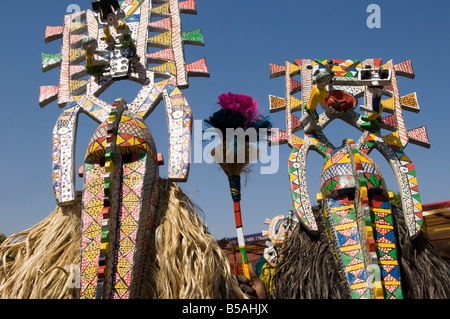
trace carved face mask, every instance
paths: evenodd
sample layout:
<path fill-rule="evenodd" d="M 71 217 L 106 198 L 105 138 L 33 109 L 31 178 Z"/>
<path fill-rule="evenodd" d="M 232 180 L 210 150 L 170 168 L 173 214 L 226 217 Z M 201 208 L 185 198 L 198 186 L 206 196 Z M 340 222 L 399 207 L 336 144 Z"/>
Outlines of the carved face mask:
<path fill-rule="evenodd" d="M 323 198 L 323 212 L 332 237 L 337 258 L 346 277 L 348 286 L 353 298 L 381 298 L 393 295 L 397 298 L 401 298 L 400 277 L 395 247 L 394 232 L 388 191 L 378 166 L 365 154 L 359 151 L 351 141 L 341 148 L 335 150 L 328 155 L 321 176 L 321 194 Z"/>
<path fill-rule="evenodd" d="M 158 164 L 163 160 L 158 156 L 150 132 L 143 122 L 163 100 L 167 116 L 169 144 L 167 158 L 168 170 L 167 179 L 174 182 L 184 182 L 188 179 L 192 120 L 191 107 L 180 90 L 189 86 L 189 76 L 209 76 L 205 58 L 186 64 L 183 44 L 203 45 L 203 37 L 199 29 L 189 32 L 181 32 L 181 13 L 197 13 L 193 1 L 168 0 L 161 4 L 150 1 L 133 1 L 99 0 L 92 3 L 92 9 L 66 15 L 62 26 L 46 28 L 45 43 L 60 39 L 62 43 L 60 54 L 42 54 L 42 71 L 60 67 L 59 84 L 55 86 L 41 86 L 39 103 L 42 108 L 55 100 L 63 110 L 53 130 L 52 153 L 52 174 L 54 195 L 58 206 L 71 205 L 76 201 L 75 168 L 75 148 L 79 114 L 84 113 L 99 124 L 89 145 L 83 168 L 83 190 L 81 249 L 81 298 L 132 298 L 139 295 L 140 282 L 147 246 L 146 240 L 157 201 Z M 130 80 L 143 86 L 130 104 L 118 99 L 113 106 L 101 99 L 100 95 L 118 80 Z M 162 48 L 155 51 L 148 47 Z"/>
<path fill-rule="evenodd" d="M 321 191 L 316 198 L 319 203 L 323 202 L 323 212 L 326 216 L 337 258 L 341 264 L 352 298 L 402 298 L 395 249 L 393 227 L 388 193 L 378 168 L 367 155 L 374 150 L 379 151 L 389 163 L 395 176 L 402 203 L 403 216 L 408 230 L 408 240 L 412 241 L 419 236 L 423 222 L 422 207 L 415 166 L 404 150 L 409 143 L 430 147 L 425 126 L 407 131 L 403 111 L 420 112 L 415 93 L 401 97 L 399 93 L 398 76 L 414 78 L 411 59 L 395 64 L 392 59 L 385 63 L 380 59 L 363 59 L 332 60 L 333 64 L 328 65 L 329 59 L 311 59 L 305 58 L 287 62 L 283 65 L 271 64 L 270 78 L 285 76 L 285 98 L 270 96 L 271 112 L 286 111 L 286 131 L 272 130 L 271 143 L 276 144 L 286 143 L 291 149 L 288 165 L 292 199 L 299 221 L 311 236 L 321 236 L 313 211 L 307 188 L 306 167 L 308 152 L 315 151 L 326 159 L 321 182 Z M 336 148 L 326 136 L 323 130 L 338 118 L 363 133 L 356 143 L 348 139 L 342 147 Z M 314 85 L 314 75 L 330 73 L 330 68 L 333 73 L 332 83 L 322 89 Z M 316 108 L 319 103 L 324 111 L 319 114 Z M 365 98 L 360 107 L 356 107 L 360 98 Z M 305 132 L 301 138 L 294 134 L 300 131 Z M 301 115 L 297 116 L 292 113 L 301 110 Z M 382 129 L 392 132 L 385 135 Z M 385 111 L 392 114 L 384 116 Z"/>
<path fill-rule="evenodd" d="M 140 279 L 148 245 L 147 241 L 157 203 L 158 157 L 151 133 L 141 118 L 128 111 L 120 111 L 120 104 L 115 104 L 109 119 L 101 124 L 93 135 L 87 150 L 83 172 L 82 231 L 81 248 L 81 298 L 131 298 L 138 292 Z"/>

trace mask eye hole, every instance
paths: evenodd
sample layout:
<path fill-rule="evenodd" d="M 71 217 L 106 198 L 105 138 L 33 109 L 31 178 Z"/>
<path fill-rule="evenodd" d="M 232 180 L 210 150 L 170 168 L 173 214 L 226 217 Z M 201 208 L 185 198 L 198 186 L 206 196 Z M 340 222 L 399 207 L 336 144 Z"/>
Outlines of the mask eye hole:
<path fill-rule="evenodd" d="M 103 167 L 105 166 L 105 157 L 101 157 L 98 161 L 100 166 Z"/>
<path fill-rule="evenodd" d="M 342 203 L 347 204 L 351 204 L 354 202 L 355 198 L 355 188 L 351 187 L 353 188 L 347 188 L 336 190 L 328 196 Z"/>
<path fill-rule="evenodd" d="M 135 162 L 139 160 L 139 154 L 141 153 L 133 152 L 132 153 L 128 153 L 122 154 L 122 163 L 125 164 Z"/>
<path fill-rule="evenodd" d="M 104 167 L 105 165 L 105 152 L 104 150 L 101 150 L 88 154 L 85 160 L 85 163 L 92 163 L 101 167 Z"/>
<path fill-rule="evenodd" d="M 369 200 L 385 198 L 387 194 L 381 189 L 375 188 L 370 188 L 372 189 L 368 189 L 368 194 Z"/>
<path fill-rule="evenodd" d="M 389 200 L 389 196 L 384 190 L 380 189 L 369 189 L 368 193 L 369 201 L 370 202 L 377 202 L 382 203 Z"/>

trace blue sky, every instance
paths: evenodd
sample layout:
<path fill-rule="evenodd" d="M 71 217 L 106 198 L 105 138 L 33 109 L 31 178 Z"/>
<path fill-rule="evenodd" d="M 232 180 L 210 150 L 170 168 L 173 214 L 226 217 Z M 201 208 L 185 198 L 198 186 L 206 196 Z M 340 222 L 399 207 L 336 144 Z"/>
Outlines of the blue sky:
<path fill-rule="evenodd" d="M 426 125 L 432 145 L 430 150 L 411 144 L 406 148 L 406 153 L 415 163 L 423 203 L 450 200 L 446 181 L 450 179 L 448 129 L 450 110 L 447 96 L 448 82 L 445 78 L 450 49 L 448 17 L 450 13 L 450 3 L 446 1 L 331 1 L 267 0 L 197 0 L 197 15 L 182 15 L 184 32 L 201 28 L 205 42 L 205 47 L 185 46 L 187 64 L 205 56 L 212 78 L 190 78 L 190 88 L 183 91 L 193 110 L 194 119 L 205 119 L 218 109 L 216 104 L 218 95 L 226 92 L 245 93 L 257 99 L 265 115 L 269 114 L 268 95 L 284 96 L 283 78 L 269 79 L 269 63 L 282 64 L 303 58 L 361 59 L 372 58 L 393 59 L 395 64 L 411 58 L 416 75 L 415 80 L 399 78 L 400 95 L 417 92 L 421 113 L 404 112 L 407 130 Z M 0 132 L 3 142 L 0 159 L 2 171 L 0 220 L 0 231 L 8 235 L 27 229 L 46 217 L 56 206 L 51 184 L 51 146 L 52 130 L 61 111 L 54 102 L 42 109 L 38 105 L 39 85 L 58 85 L 58 70 L 41 73 L 41 53 L 59 53 L 60 41 L 44 44 L 45 27 L 61 25 L 68 6 L 77 3 L 82 10 L 90 8 L 91 0 L 62 0 L 56 1 L 9 1 L 4 5 L 3 32 L 0 54 L 2 63 Z M 263 220 L 288 212 L 292 208 L 287 163 L 290 150 L 285 144 L 280 149 L 280 169 L 273 175 L 259 175 L 260 164 L 253 165 L 253 172 L 243 178 L 242 205 L 244 232 L 249 235 L 267 228 Z M 214 164 L 192 164 L 189 181 L 180 186 L 202 210 L 207 224 L 214 237 L 218 238 L 235 236 L 233 208 L 225 174 Z M 158 148 L 167 158 L 167 131 L 164 108 L 162 102 L 147 121 Z M 88 142 L 97 125 L 86 116 L 81 115 L 77 139 L 77 167 L 81 162 Z M 324 131 L 336 146 L 345 138 L 356 139 L 361 135 L 356 129 L 346 127 L 342 121 L 335 121 Z M 322 157 L 312 152 L 308 159 L 308 187 L 313 203 L 318 188 Z M 110 102 L 118 96 L 131 101 L 140 88 L 137 84 L 121 81 L 101 97 Z M 381 29 L 368 29 L 366 8 L 373 2 L 381 7 Z M 381 168 L 389 188 L 396 190 L 397 186 L 391 169 L 382 156 L 374 151 L 371 156 Z M 285 129 L 284 112 L 270 115 L 275 127 Z M 167 165 L 160 167 L 160 176 L 167 177 Z M 81 189 L 81 180 L 77 179 L 77 189 Z"/>

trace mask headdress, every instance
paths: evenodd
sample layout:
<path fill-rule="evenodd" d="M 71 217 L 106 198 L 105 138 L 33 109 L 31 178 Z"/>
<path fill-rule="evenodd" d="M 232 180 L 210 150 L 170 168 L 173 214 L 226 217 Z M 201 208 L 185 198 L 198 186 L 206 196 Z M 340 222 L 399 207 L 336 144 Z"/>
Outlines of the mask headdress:
<path fill-rule="evenodd" d="M 388 193 L 378 169 L 368 155 L 376 147 L 389 162 L 396 176 L 402 198 L 404 213 L 411 241 L 419 234 L 422 223 L 422 210 L 414 165 L 403 151 L 409 142 L 426 147 L 430 146 L 424 126 L 407 132 L 402 111 L 419 111 L 415 93 L 400 98 L 397 80 L 398 76 L 414 77 L 410 59 L 397 65 L 390 61 L 382 65 L 381 59 L 354 60 L 300 59 L 293 63 L 287 62 L 283 65 L 270 64 L 270 78 L 285 76 L 286 94 L 285 98 L 269 96 L 271 112 L 286 111 L 286 131 L 273 129 L 270 140 L 271 145 L 287 143 L 292 150 L 289 160 L 289 172 L 293 202 L 300 222 L 312 235 L 318 234 L 318 227 L 312 209 L 306 182 L 306 159 L 309 151 L 314 150 L 326 158 L 321 178 L 321 191 L 317 196 L 317 201 L 323 205 L 340 263 L 346 276 L 349 290 L 353 298 L 369 297 L 402 298 L 400 280 L 396 257 Z M 323 129 L 335 119 L 340 119 L 361 131 L 362 135 L 359 141 L 345 140 L 342 146 L 336 147 L 324 136 Z M 369 281 L 373 269 L 382 269 L 377 278 L 384 278 L 373 283 Z M 358 98 L 364 98 L 364 105 L 360 106 L 361 114 L 356 111 Z M 392 134 L 382 135 L 380 129 L 391 130 Z M 293 133 L 304 130 L 303 139 Z M 320 115 L 316 108 L 320 104 L 324 111 Z M 299 117 L 292 114 L 297 111 L 302 112 Z M 298 92 L 302 93 L 300 98 L 293 96 Z M 383 112 L 393 115 L 382 116 Z M 299 74 L 300 80 L 294 79 Z"/>
<path fill-rule="evenodd" d="M 186 181 L 189 170 L 189 148 L 192 113 L 190 107 L 180 90 L 188 87 L 188 77 L 193 76 L 209 76 L 205 59 L 188 64 L 184 62 L 183 44 L 204 45 L 200 29 L 185 33 L 181 31 L 181 13 L 196 13 L 194 0 L 180 1 L 173 0 L 151 8 L 151 1 L 123 1 L 114 19 L 103 21 L 100 12 L 88 10 L 65 16 L 63 27 L 47 27 L 45 38 L 46 43 L 62 38 L 62 49 L 60 54 L 42 54 L 43 72 L 60 66 L 59 86 L 40 86 L 40 106 L 43 107 L 56 100 L 59 107 L 64 109 L 55 127 L 53 141 L 53 179 L 55 196 L 59 204 L 73 201 L 75 191 L 73 157 L 78 115 L 83 112 L 100 124 L 108 118 L 112 106 L 98 97 L 117 80 L 126 79 L 142 84 L 142 88 L 134 100 L 125 107 L 145 120 L 162 99 L 165 103 L 169 128 L 169 179 L 176 181 Z M 128 73 L 116 76 L 115 69 L 119 61 Z M 163 49 L 152 53 L 147 53 L 149 46 Z M 150 37 L 149 31 L 162 33 Z M 154 17 L 164 17 L 154 21 Z M 158 66 L 149 66 L 155 62 Z"/>
<path fill-rule="evenodd" d="M 263 255 L 266 261 L 273 267 L 277 266 L 278 252 L 279 248 L 284 244 L 291 235 L 296 226 L 298 222 L 298 218 L 291 209 L 288 215 L 280 215 L 276 216 L 272 219 L 265 218 L 265 224 L 269 225 L 268 230 L 263 230 L 262 233 L 263 236 L 268 236 L 269 239 L 266 243 L 266 247 Z"/>
<path fill-rule="evenodd" d="M 81 298 L 125 298 L 132 297 L 139 293 L 139 282 L 145 257 L 148 233 L 158 199 L 157 188 L 153 185 L 159 181 L 158 165 L 163 163 L 162 155 L 157 153 L 152 136 L 144 121 L 160 102 L 164 100 L 169 130 L 168 180 L 186 182 L 189 172 L 189 165 L 192 116 L 191 108 L 180 90 L 188 87 L 188 77 L 193 76 L 209 76 L 204 58 L 187 65 L 184 60 L 184 44 L 204 45 L 201 31 L 181 32 L 181 13 L 196 14 L 195 0 L 170 0 L 154 5 L 148 0 L 117 1 L 113 0 L 93 0 L 92 9 L 65 16 L 63 27 L 47 27 L 45 38 L 46 43 L 62 38 L 61 54 L 42 54 L 43 72 L 60 66 L 59 86 L 41 86 L 39 103 L 42 108 L 55 100 L 63 111 L 56 124 L 53 133 L 52 163 L 53 187 L 56 200 L 59 206 L 71 205 L 75 199 L 75 143 L 78 115 L 83 112 L 100 124 L 89 144 L 84 165 L 79 172 L 83 179 L 83 193 L 81 253 Z M 142 88 L 131 103 L 119 98 L 111 105 L 100 99 L 100 95 L 115 82 L 120 80 L 130 80 L 141 84 Z M 148 46 L 162 48 L 156 52 L 148 53 Z M 151 36 L 150 31 L 161 33 Z"/>

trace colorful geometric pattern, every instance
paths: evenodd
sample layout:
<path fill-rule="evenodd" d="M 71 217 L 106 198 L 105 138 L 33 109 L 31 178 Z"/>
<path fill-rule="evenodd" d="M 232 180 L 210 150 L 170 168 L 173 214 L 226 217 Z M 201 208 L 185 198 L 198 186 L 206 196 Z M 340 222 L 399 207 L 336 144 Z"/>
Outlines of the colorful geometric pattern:
<path fill-rule="evenodd" d="M 274 78 L 285 75 L 286 70 L 285 66 L 278 65 L 273 63 L 270 63 L 270 77 L 271 79 Z"/>
<path fill-rule="evenodd" d="M 153 185 L 158 182 L 157 159 L 152 137 L 146 125 L 131 112 L 120 109 L 120 104 L 114 104 L 109 118 L 96 131 L 89 144 L 84 171 L 84 181 L 82 223 L 82 283 L 81 298 L 91 299 L 115 298 L 131 298 L 139 291 L 144 259 L 147 254 L 148 244 L 147 234 L 152 225 L 152 217 L 156 209 L 157 201 L 157 192 Z M 104 164 L 100 163 L 104 158 Z"/>
<path fill-rule="evenodd" d="M 410 142 L 427 148 L 430 148 L 430 142 L 428 138 L 427 131 L 425 126 L 423 126 L 418 128 L 411 130 L 407 132 L 409 139 Z"/>
<path fill-rule="evenodd" d="M 313 214 L 308 192 L 306 181 L 306 160 L 308 151 L 313 147 L 324 155 L 329 153 L 333 147 L 329 141 L 321 134 L 305 135 L 305 139 L 295 139 L 295 144 L 292 148 L 291 154 L 289 158 L 289 172 L 291 191 L 294 207 L 300 222 L 312 233 L 317 233 L 318 230 L 316 221 Z"/>
<path fill-rule="evenodd" d="M 104 180 L 105 168 L 100 166 L 98 160 L 91 163 L 86 163 L 84 170 L 82 221 L 81 256 L 81 283 L 80 298 L 85 299 L 92 299 L 96 297 L 98 278 L 102 228 L 103 216 L 101 213 L 103 209 L 104 199 Z"/>
<path fill-rule="evenodd" d="M 87 151 L 85 156 L 85 160 L 90 156 L 94 159 L 99 159 L 105 156 L 106 150 L 106 142 L 108 135 L 107 131 L 108 129 L 108 122 L 106 121 L 100 125 L 94 133 L 88 145 Z"/>
<path fill-rule="evenodd" d="M 61 65 L 62 58 L 61 54 L 52 54 L 42 53 L 42 68 L 43 72 L 45 72 Z"/>
<path fill-rule="evenodd" d="M 119 119 L 123 110 L 123 104 L 115 103 L 107 120 L 95 132 L 90 144 L 91 149 L 87 153 L 83 175 L 84 179 L 83 200 L 82 223 L 82 235 L 81 242 L 82 252 L 81 261 L 82 267 L 88 262 L 87 273 L 80 272 L 82 277 L 85 282 L 86 290 L 81 289 L 80 294 L 81 299 L 109 298 L 112 280 L 115 233 L 117 218 L 117 205 L 118 191 L 120 184 L 119 174 L 121 166 L 121 158 L 116 150 L 116 135 Z M 82 248 L 86 246 L 96 248 L 84 254 Z M 95 237 L 88 234 L 95 230 Z M 91 260 L 90 256 L 95 254 L 96 258 Z M 104 158 L 104 165 L 100 162 Z M 93 178 L 91 171 L 95 173 Z"/>
<path fill-rule="evenodd" d="M 360 60 L 354 60 L 350 59 L 346 60 L 338 60 L 332 59 L 335 64 L 332 69 L 332 71 L 337 75 L 335 76 L 344 77 L 355 77 L 357 71 L 355 67 L 360 64 Z M 329 59 L 318 59 L 313 62 L 313 72 L 314 72 L 320 69 L 323 69 L 326 63 Z"/>
<path fill-rule="evenodd" d="M 376 138 L 376 134 L 374 132 L 366 131 L 362 134 L 362 135 L 357 143 L 357 147 L 361 154 L 363 153 L 367 154 L 370 153 L 375 145 Z"/>
<path fill-rule="evenodd" d="M 127 152 L 137 152 L 140 148 L 145 152 L 150 151 L 150 145 L 148 144 L 151 138 L 150 132 L 144 123 L 131 117 L 129 112 L 126 111 L 122 117 L 118 127 L 117 138 L 116 142 L 122 153 Z"/>
<path fill-rule="evenodd" d="M 202 58 L 202 59 L 186 65 L 186 70 L 187 76 L 192 77 L 210 77 L 209 73 L 205 58 Z"/>
<path fill-rule="evenodd" d="M 155 8 L 151 9 L 151 13 L 157 16 L 161 17 L 165 17 L 170 16 L 170 12 L 169 3 L 165 3 Z"/>
<path fill-rule="evenodd" d="M 302 107 L 304 103 L 300 100 L 293 96 L 291 96 L 290 107 L 291 108 L 291 112 L 299 111 Z M 291 79 L 291 95 L 292 93 L 292 84 L 295 84 L 295 80 Z"/>
<path fill-rule="evenodd" d="M 412 238 L 416 237 L 419 233 L 423 222 L 422 207 L 415 168 L 409 157 L 405 154 L 400 141 L 395 132 L 382 138 L 383 140 L 377 138 L 377 147 L 382 154 L 388 159 L 393 169 L 399 185 L 400 194 L 401 194 L 404 213 L 410 236 Z"/>
<path fill-rule="evenodd" d="M 407 60 L 405 61 L 404 61 L 395 65 L 394 68 L 394 69 L 398 75 L 406 77 L 413 79 L 415 76 L 415 74 L 412 67 L 412 62 L 411 60 Z"/>
<path fill-rule="evenodd" d="M 290 81 L 291 77 L 290 75 L 290 71 L 292 64 L 286 61 L 285 69 L 286 69 L 285 83 L 286 105 L 286 125 L 288 136 L 288 142 L 292 145 L 293 141 L 292 137 L 293 129 L 292 120 L 293 118 L 291 114 L 292 112 L 290 102 L 291 104 L 291 96 L 290 89 L 291 85 Z"/>
<path fill-rule="evenodd" d="M 175 62 L 171 61 L 170 61 L 161 65 L 150 68 L 149 71 L 153 72 L 153 73 L 161 75 L 164 74 L 175 76 L 176 76 L 177 72 Z"/>
<path fill-rule="evenodd" d="M 359 153 L 359 150 L 358 154 L 354 154 L 354 159 L 356 163 L 357 170 L 361 170 L 364 174 L 364 177 L 366 181 L 365 186 L 369 189 L 379 189 L 387 191 L 387 189 L 383 179 L 382 174 L 379 168 L 368 155 L 364 153 Z"/>
<path fill-rule="evenodd" d="M 387 125 L 391 127 L 392 127 L 392 129 L 396 130 L 398 126 L 397 120 L 395 115 L 390 115 L 382 118 L 383 124 Z"/>
<path fill-rule="evenodd" d="M 301 83 L 297 81 L 296 80 L 291 78 L 291 84 L 290 91 L 291 95 L 301 91 Z"/>
<path fill-rule="evenodd" d="M 143 173 L 139 173 L 139 167 L 144 166 L 145 161 L 137 161 L 124 164 L 123 169 L 123 174 L 122 178 L 123 182 L 120 195 L 122 202 L 120 206 L 118 227 L 119 231 L 116 244 L 117 248 L 115 252 L 115 258 L 117 265 L 117 271 L 114 278 L 112 298 L 129 298 L 131 283 L 131 277 L 135 254 L 139 221 L 142 202 L 140 201 L 144 177 Z M 136 166 L 138 170 L 136 173 Z"/>
<path fill-rule="evenodd" d="M 395 112 L 395 101 L 394 97 L 390 97 L 392 98 L 385 99 L 381 101 L 381 102 L 383 109 L 384 112 L 393 113 Z"/>
<path fill-rule="evenodd" d="M 188 176 L 190 145 L 192 121 L 192 112 L 185 98 L 181 93 L 180 89 L 174 86 L 167 85 L 163 95 L 167 111 L 169 134 L 169 168 L 168 177 L 173 180 L 186 180 Z"/>
<path fill-rule="evenodd" d="M 183 33 L 181 35 L 183 42 L 186 44 L 198 45 L 203 46 L 204 44 L 204 42 L 201 30 L 199 29 L 197 29 L 192 31 Z"/>
<path fill-rule="evenodd" d="M 110 111 L 112 107 L 111 105 L 96 97 L 92 95 L 74 95 L 73 98 L 81 109 L 92 118 L 100 124 L 107 120 Z"/>
<path fill-rule="evenodd" d="M 358 149 L 367 154 L 372 148 L 376 148 L 388 159 L 396 177 L 402 199 L 405 218 L 409 231 L 410 236 L 413 238 L 418 235 L 422 224 L 422 209 L 415 168 L 409 157 L 407 157 L 395 132 L 382 138 L 381 138 L 372 133 L 371 134 L 365 133 L 358 143 Z M 385 189 L 385 185 L 382 185 Z"/>
<path fill-rule="evenodd" d="M 363 163 L 375 165 L 371 159 L 363 153 L 360 153 L 355 143 L 351 140 L 346 140 L 346 149 L 351 159 L 354 172 L 353 173 L 357 180 L 355 184 L 355 196 L 354 205 L 356 209 L 358 229 L 361 240 L 360 244 L 362 249 L 362 254 L 367 272 L 372 274 L 374 270 L 377 270 L 377 265 L 374 246 L 373 231 L 371 231 L 370 225 L 367 225 L 370 218 L 370 204 L 367 174 L 371 175 L 370 172 L 365 171 Z M 381 280 L 378 278 L 374 278 L 373 284 L 371 280 L 367 281 L 369 290 L 371 297 L 380 298 L 382 294 L 382 289 Z"/>
<path fill-rule="evenodd" d="M 325 197 L 325 214 L 334 239 L 334 244 L 348 281 L 349 288 L 353 298 L 402 298 L 402 293 L 400 285 L 400 277 L 395 247 L 393 224 L 391 214 L 389 199 L 386 195 L 386 190 L 377 186 L 385 185 L 382 176 L 376 176 L 380 179 L 376 187 L 373 183 L 372 176 L 380 171 L 367 155 L 360 152 L 354 143 L 350 151 L 347 147 L 333 154 L 324 166 L 342 165 L 336 161 L 331 165 L 333 155 L 337 154 L 341 158 L 350 158 L 355 169 L 352 176 L 360 176 L 358 182 L 348 186 L 346 192 L 340 194 L 335 192 Z M 354 191 L 357 195 L 354 201 L 346 196 Z M 339 189 L 345 191 L 345 186 Z M 372 283 L 372 276 L 375 280 Z"/>
<path fill-rule="evenodd" d="M 394 99 L 395 111 L 395 115 L 397 123 L 398 131 L 397 129 L 399 139 L 400 139 L 402 147 L 406 146 L 408 142 L 408 139 L 404 120 L 402 110 L 400 99 L 397 79 L 395 70 L 396 68 L 391 60 L 386 63 L 388 68 L 392 71 L 392 78 L 391 87 Z"/>
<path fill-rule="evenodd" d="M 53 130 L 52 151 L 52 171 L 53 189 L 56 200 L 61 205 L 72 202 L 75 198 L 75 186 L 74 182 L 75 176 L 73 160 L 74 147 L 74 143 L 77 121 L 80 108 L 75 104 L 69 104 L 60 116 Z"/>
<path fill-rule="evenodd" d="M 114 244 L 116 235 L 117 215 L 118 205 L 117 201 L 120 184 L 120 180 L 119 175 L 121 167 L 122 159 L 117 149 L 117 141 L 116 143 L 119 122 L 124 109 L 124 102 L 122 99 L 121 103 L 114 103 L 107 121 L 107 135 L 104 160 L 105 162 L 104 191 L 104 203 L 102 213 L 102 231 L 99 262 L 99 270 L 97 286 L 96 299 L 109 298 L 111 294 L 111 290 L 112 278 L 114 270 L 114 264 L 113 262 L 115 245 Z"/>
<path fill-rule="evenodd" d="M 41 108 L 52 102 L 56 101 L 58 96 L 59 91 L 59 87 L 57 86 L 42 86 L 40 87 L 39 100 L 39 104 Z"/>
<path fill-rule="evenodd" d="M 269 94 L 270 110 L 271 113 L 280 111 L 285 110 L 286 104 L 286 99 L 270 95 Z"/>
<path fill-rule="evenodd" d="M 147 54 L 147 57 L 148 61 L 152 62 L 156 62 L 174 61 L 173 49 L 169 48 L 168 49 L 162 50 L 152 53 Z"/>
<path fill-rule="evenodd" d="M 156 177 L 155 170 L 157 166 L 153 158 L 150 154 L 141 153 L 140 157 L 138 153 L 134 153 L 133 161 L 129 163 L 124 163 L 122 171 L 122 186 L 120 192 L 121 204 L 120 204 L 118 220 L 118 230 L 115 254 L 116 271 L 114 275 L 112 295 L 112 299 L 128 299 L 132 293 L 140 286 L 140 277 L 142 274 L 142 260 L 146 255 L 147 251 L 143 249 L 148 247 L 145 236 L 151 227 L 152 216 L 155 206 L 150 211 L 150 195 L 154 191 L 152 188 Z M 142 246 L 141 250 L 137 249 Z"/>
<path fill-rule="evenodd" d="M 312 210 L 307 190 L 306 181 L 306 155 L 309 148 L 308 142 L 293 146 L 289 161 L 289 173 L 292 197 L 295 210 L 301 223 L 312 233 L 318 233 L 318 227 L 314 216 Z"/>
<path fill-rule="evenodd" d="M 180 12 L 184 13 L 195 14 L 196 14 L 196 5 L 195 0 L 184 0 L 186 1 L 179 2 L 179 6 Z"/>
<path fill-rule="evenodd" d="M 330 155 L 328 160 L 323 167 L 320 182 L 320 188 L 324 196 L 328 196 L 338 190 L 344 188 L 355 187 L 355 183 L 353 173 L 352 165 L 349 154 L 346 154 L 342 152 L 334 152 L 330 154 Z"/>
<path fill-rule="evenodd" d="M 367 280 L 367 272 L 362 249 L 360 235 L 358 230 L 358 226 L 356 212 L 354 205 L 344 205 L 338 201 L 330 198 L 325 201 L 325 206 L 324 213 L 327 219 L 327 223 L 334 239 L 334 243 L 339 259 L 341 265 L 347 279 L 348 285 L 353 299 L 367 298 L 368 300 L 371 296 Z"/>
<path fill-rule="evenodd" d="M 401 281 L 397 255 L 395 247 L 394 230 L 390 205 L 389 198 L 374 193 L 370 208 L 371 214 L 371 223 L 375 249 L 378 261 L 378 265 L 381 271 L 381 277 L 383 289 L 383 297 L 386 299 L 402 299 Z"/>
<path fill-rule="evenodd" d="M 312 77 L 313 73 L 312 68 L 312 61 L 307 59 L 303 59 L 301 60 L 295 60 L 296 64 L 300 66 L 301 66 L 302 70 L 301 75 L 301 82 L 302 86 L 301 95 L 301 100 L 304 101 L 308 101 L 312 90 Z M 305 112 L 306 113 L 305 109 L 302 110 L 304 116 Z"/>
<path fill-rule="evenodd" d="M 166 31 L 171 30 L 171 18 L 164 18 L 166 19 L 157 20 L 149 23 L 149 28 L 151 31 L 162 32 Z"/>
<path fill-rule="evenodd" d="M 45 43 L 49 43 L 57 39 L 62 38 L 63 34 L 64 27 L 60 26 L 53 27 L 51 26 L 47 26 L 45 32 Z"/>
<path fill-rule="evenodd" d="M 60 70 L 59 84 L 58 105 L 61 107 L 65 106 L 67 103 L 71 101 L 69 86 L 70 76 L 70 55 L 69 57 L 70 49 L 70 32 L 72 20 L 73 19 L 70 15 L 66 15 L 64 19 L 64 26 L 62 39 L 62 43 L 61 54 L 62 58 Z"/>
<path fill-rule="evenodd" d="M 76 95 L 80 95 L 86 92 L 87 87 L 86 87 L 89 82 L 87 81 L 89 80 L 71 80 L 69 83 L 69 87 L 71 94 Z"/>
<path fill-rule="evenodd" d="M 400 102 L 402 106 L 402 109 L 418 113 L 420 111 L 419 104 L 418 104 L 416 92 L 407 95 L 400 98 Z"/>

